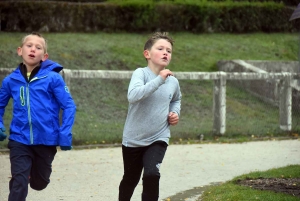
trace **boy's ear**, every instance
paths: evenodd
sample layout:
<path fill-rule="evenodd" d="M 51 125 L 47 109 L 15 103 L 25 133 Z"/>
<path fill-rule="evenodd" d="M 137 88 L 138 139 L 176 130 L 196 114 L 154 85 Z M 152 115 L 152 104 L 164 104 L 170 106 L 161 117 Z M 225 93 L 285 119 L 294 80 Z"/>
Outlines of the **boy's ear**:
<path fill-rule="evenodd" d="M 144 50 L 143 54 L 146 59 L 149 59 L 150 58 L 150 54 L 149 50 Z"/>
<path fill-rule="evenodd" d="M 19 47 L 18 46 L 17 51 L 18 56 L 22 56 L 22 49 L 23 48 Z"/>
<path fill-rule="evenodd" d="M 42 60 L 43 61 L 47 60 L 49 56 L 47 53 L 45 53 Z"/>

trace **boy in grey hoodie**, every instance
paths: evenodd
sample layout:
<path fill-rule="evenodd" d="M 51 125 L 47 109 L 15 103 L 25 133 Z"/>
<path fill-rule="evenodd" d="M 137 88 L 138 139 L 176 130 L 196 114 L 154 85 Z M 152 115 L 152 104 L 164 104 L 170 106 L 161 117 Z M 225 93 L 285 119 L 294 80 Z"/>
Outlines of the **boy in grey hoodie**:
<path fill-rule="evenodd" d="M 159 169 L 165 154 L 169 142 L 170 134 L 170 125 L 176 125 L 179 120 L 181 105 L 181 93 L 179 83 L 170 70 L 165 68 L 170 64 L 172 54 L 173 40 L 169 37 L 167 33 L 156 32 L 147 41 L 145 45 L 143 54 L 148 63 L 147 67 L 136 69 L 132 75 L 127 94 L 129 103 L 128 112 L 123 133 L 122 148 L 124 171 L 124 175 L 119 187 L 119 201 L 129 201 L 140 178 L 143 170 L 143 184 L 142 201 L 157 201 L 159 197 L 159 184 L 160 174 Z"/>

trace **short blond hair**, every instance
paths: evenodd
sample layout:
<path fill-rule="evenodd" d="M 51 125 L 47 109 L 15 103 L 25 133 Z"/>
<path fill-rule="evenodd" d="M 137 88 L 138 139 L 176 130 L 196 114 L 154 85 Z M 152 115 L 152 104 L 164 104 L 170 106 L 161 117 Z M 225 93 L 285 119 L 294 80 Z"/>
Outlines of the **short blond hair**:
<path fill-rule="evenodd" d="M 21 46 L 22 48 L 27 38 L 31 36 L 37 36 L 43 39 L 45 43 L 44 49 L 44 53 L 47 53 L 47 42 L 45 38 L 39 33 L 35 32 L 33 32 L 27 35 L 22 38 L 22 42 Z"/>

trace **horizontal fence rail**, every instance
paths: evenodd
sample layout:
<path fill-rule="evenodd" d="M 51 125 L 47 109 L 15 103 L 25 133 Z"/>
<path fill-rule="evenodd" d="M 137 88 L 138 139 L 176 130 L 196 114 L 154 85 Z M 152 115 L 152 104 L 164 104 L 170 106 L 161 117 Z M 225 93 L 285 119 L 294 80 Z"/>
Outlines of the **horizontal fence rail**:
<path fill-rule="evenodd" d="M 217 80 L 221 78 L 231 80 L 257 80 L 274 79 L 272 80 L 278 79 L 282 79 L 288 77 L 294 79 L 300 79 L 300 74 L 296 73 L 280 72 L 282 73 L 255 73 L 245 72 L 241 73 L 235 72 L 231 73 L 225 72 L 220 71 L 218 72 L 173 72 L 175 77 L 180 80 Z M 113 79 L 130 79 L 133 71 L 124 71 L 102 70 L 76 70 L 64 69 L 63 72 L 66 76 L 73 78 L 92 78 Z"/>
<path fill-rule="evenodd" d="M 174 76 L 178 79 L 185 80 L 216 80 L 220 79 L 233 80 L 263 80 L 270 79 L 268 80 L 282 79 L 288 77 L 293 79 L 297 79 L 300 78 L 300 74 L 294 73 L 284 73 L 286 72 L 280 73 L 251 73 L 247 72 L 243 73 L 233 72 L 227 73 L 229 72 L 223 72 L 219 71 L 221 72 L 174 72 Z"/>
<path fill-rule="evenodd" d="M 216 80 L 220 79 L 233 80 L 265 80 L 267 79 L 272 80 L 288 78 L 293 79 L 300 79 L 300 73 L 281 72 L 279 73 L 261 73 L 241 72 L 243 73 L 235 72 L 225 72 L 219 71 L 217 72 L 173 72 L 175 77 L 180 80 Z M 77 78 L 91 78 L 112 79 L 130 79 L 133 71 L 126 71 L 104 70 L 78 70 L 64 69 L 61 73 L 64 77 Z M 13 71 L 13 68 L 0 68 L 0 71 L 4 73 L 9 73 Z"/>
<path fill-rule="evenodd" d="M 272 72 L 270 73 L 262 72 L 264 73 L 240 72 L 227 72 L 220 71 L 216 72 L 173 72 L 175 77 L 180 80 L 214 80 L 213 107 L 213 132 L 217 134 L 225 134 L 226 128 L 226 80 L 278 80 L 278 88 L 280 100 L 279 109 L 280 119 L 279 126 L 281 130 L 287 131 L 291 131 L 292 125 L 292 89 L 299 89 L 298 83 L 294 81 L 300 78 L 300 73 L 283 72 L 277 73 Z M 82 78 L 116 79 L 130 79 L 132 75 L 133 71 L 96 70 L 78 70 L 64 69 L 60 74 L 62 75 L 67 85 L 72 88 L 70 80 L 74 78 L 78 79 Z M 0 68 L 1 73 L 5 73 L 8 74 L 10 73 L 15 69 L 7 68 Z"/>

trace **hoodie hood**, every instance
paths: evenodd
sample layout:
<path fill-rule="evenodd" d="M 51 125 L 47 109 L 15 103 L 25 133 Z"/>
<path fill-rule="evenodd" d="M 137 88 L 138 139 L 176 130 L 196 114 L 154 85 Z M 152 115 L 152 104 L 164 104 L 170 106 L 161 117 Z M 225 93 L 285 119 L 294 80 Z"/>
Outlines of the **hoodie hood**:
<path fill-rule="evenodd" d="M 60 64 L 48 59 L 42 62 L 41 63 L 41 70 L 44 72 L 54 71 L 58 73 L 63 69 L 62 65 L 60 65 Z"/>
<path fill-rule="evenodd" d="M 48 59 L 40 63 L 40 66 L 36 68 L 40 68 L 37 71 L 33 76 L 37 76 L 39 77 L 44 76 L 48 74 L 52 71 L 55 72 L 59 73 L 63 68 L 62 65 L 59 64 L 51 60 Z M 22 76 L 26 76 L 22 71 L 22 64 L 23 66 L 22 62 L 17 68 L 16 70 L 12 72 L 12 77 L 16 79 L 20 79 L 20 74 L 24 74 Z M 25 69 L 26 68 L 27 67 L 24 66 Z M 25 77 L 25 81 L 26 79 L 26 77 Z M 26 73 L 26 69 L 25 70 Z"/>

